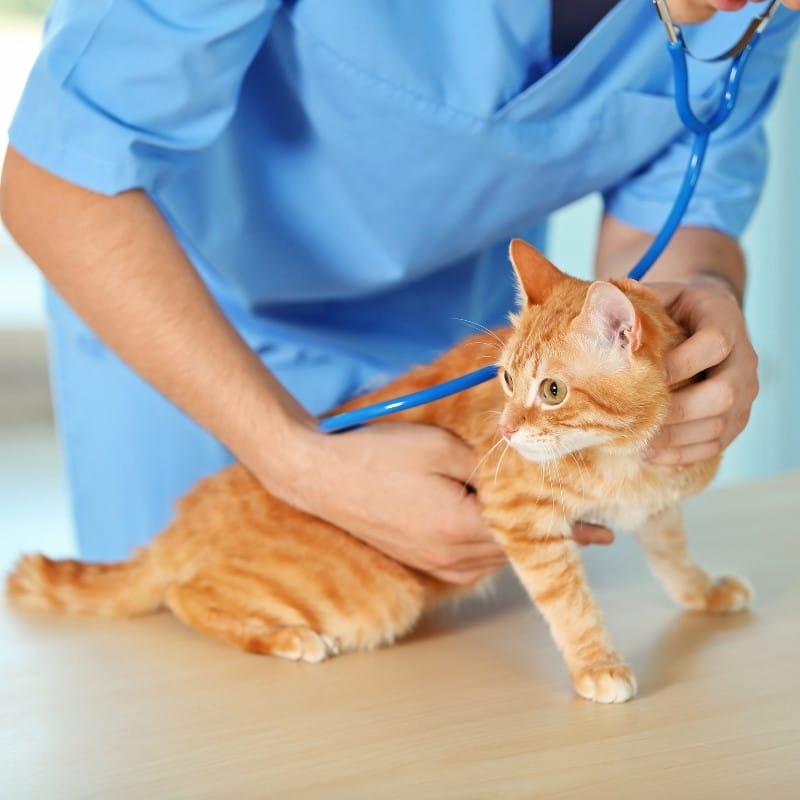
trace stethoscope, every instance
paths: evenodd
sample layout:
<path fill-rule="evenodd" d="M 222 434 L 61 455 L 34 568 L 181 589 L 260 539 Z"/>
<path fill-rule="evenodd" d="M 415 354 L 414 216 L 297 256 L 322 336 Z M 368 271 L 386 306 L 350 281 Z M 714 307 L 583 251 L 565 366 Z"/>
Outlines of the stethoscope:
<path fill-rule="evenodd" d="M 694 136 L 691 152 L 682 182 L 672 208 L 661 229 L 647 250 L 627 276 L 640 281 L 664 250 L 679 226 L 691 199 L 698 181 L 711 134 L 727 120 L 735 106 L 744 67 L 765 28 L 780 6 L 780 0 L 771 0 L 764 13 L 754 18 L 740 39 L 728 50 L 715 58 L 705 59 L 694 56 L 686 45 L 680 28 L 673 22 L 666 0 L 651 0 L 668 36 L 667 49 L 673 65 L 676 109 L 683 124 Z M 496 366 L 491 365 L 416 392 L 323 419 L 319 424 L 320 431 L 331 433 L 354 428 L 372 420 L 435 401 L 470 388 L 494 378 L 498 372 Z M 716 111 L 705 121 L 698 118 L 691 107 L 689 96 L 687 56 L 699 61 L 714 62 L 731 59 L 727 79 Z"/>

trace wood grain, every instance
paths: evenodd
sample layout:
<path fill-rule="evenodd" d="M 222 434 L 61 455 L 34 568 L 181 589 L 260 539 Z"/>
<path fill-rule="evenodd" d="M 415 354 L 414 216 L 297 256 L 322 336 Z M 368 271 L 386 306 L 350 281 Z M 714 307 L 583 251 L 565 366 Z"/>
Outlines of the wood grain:
<path fill-rule="evenodd" d="M 800 796 L 800 638 L 797 625 L 800 611 L 800 473 L 711 492 L 686 504 L 693 552 L 713 571 L 745 574 L 757 590 L 752 613 L 716 619 L 678 612 L 649 575 L 634 542 L 622 536 L 613 547 L 585 550 L 587 569 L 619 651 L 632 663 L 640 682 L 640 697 L 624 706 L 598 706 L 575 697 L 545 628 L 510 574 L 502 575 L 493 599 L 474 598 L 427 619 L 413 636 L 391 649 L 308 665 L 242 654 L 199 635 L 166 616 L 114 623 L 19 614 L 0 607 L 0 797 L 27 798 L 428 798 L 740 798 Z"/>

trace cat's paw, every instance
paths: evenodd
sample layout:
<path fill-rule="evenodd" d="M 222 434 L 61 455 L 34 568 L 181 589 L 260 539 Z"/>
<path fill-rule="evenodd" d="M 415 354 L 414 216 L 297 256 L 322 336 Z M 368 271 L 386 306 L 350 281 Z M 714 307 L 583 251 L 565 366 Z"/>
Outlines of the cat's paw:
<path fill-rule="evenodd" d="M 267 651 L 272 655 L 296 661 L 302 661 L 308 663 L 318 663 L 325 660 L 329 657 L 339 654 L 340 650 L 338 642 L 332 638 L 305 627 L 285 627 L 273 634 Z"/>
<path fill-rule="evenodd" d="M 623 703 L 635 696 L 638 688 L 634 674 L 627 665 L 618 662 L 595 665 L 573 674 L 573 684 L 576 692 L 581 696 L 592 701 L 604 703 Z"/>
<path fill-rule="evenodd" d="M 711 613 L 733 613 L 745 610 L 748 606 L 753 594 L 751 587 L 744 579 L 730 576 L 726 576 L 718 579 L 714 584 L 705 597 L 705 611 Z"/>

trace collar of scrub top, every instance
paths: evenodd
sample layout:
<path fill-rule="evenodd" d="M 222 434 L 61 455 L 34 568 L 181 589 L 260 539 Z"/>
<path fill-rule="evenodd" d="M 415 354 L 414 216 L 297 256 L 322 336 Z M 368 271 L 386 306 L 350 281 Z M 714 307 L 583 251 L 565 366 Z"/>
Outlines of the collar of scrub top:
<path fill-rule="evenodd" d="M 666 0 L 651 0 L 667 32 L 667 48 L 673 65 L 676 109 L 684 126 L 695 135 L 684 177 L 669 215 L 648 249 L 628 274 L 629 278 L 640 280 L 661 254 L 678 228 L 688 206 L 699 178 L 710 135 L 729 117 L 734 108 L 745 63 L 767 25 L 781 4 L 780 0 L 771 0 L 764 13 L 754 18 L 738 41 L 724 53 L 710 59 L 698 58 L 686 46 L 680 28 L 673 22 Z M 436 385 L 399 397 L 325 418 L 320 421 L 319 430 L 327 433 L 340 432 L 359 427 L 372 420 L 435 401 L 470 388 L 495 378 L 498 367 L 491 365 Z M 725 87 L 716 110 L 707 120 L 700 120 L 692 110 L 689 98 L 687 56 L 699 61 L 714 62 L 731 59 Z"/>

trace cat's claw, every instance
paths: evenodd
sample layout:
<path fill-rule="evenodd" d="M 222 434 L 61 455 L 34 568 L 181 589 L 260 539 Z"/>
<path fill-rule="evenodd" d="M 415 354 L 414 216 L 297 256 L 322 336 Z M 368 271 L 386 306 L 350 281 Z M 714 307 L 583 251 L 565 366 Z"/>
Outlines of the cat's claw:
<path fill-rule="evenodd" d="M 576 674 L 573 679 L 575 691 L 581 696 L 592 701 L 603 703 L 623 703 L 635 696 L 637 689 L 637 683 L 632 671 L 627 665 L 621 663 L 591 667 Z"/>

